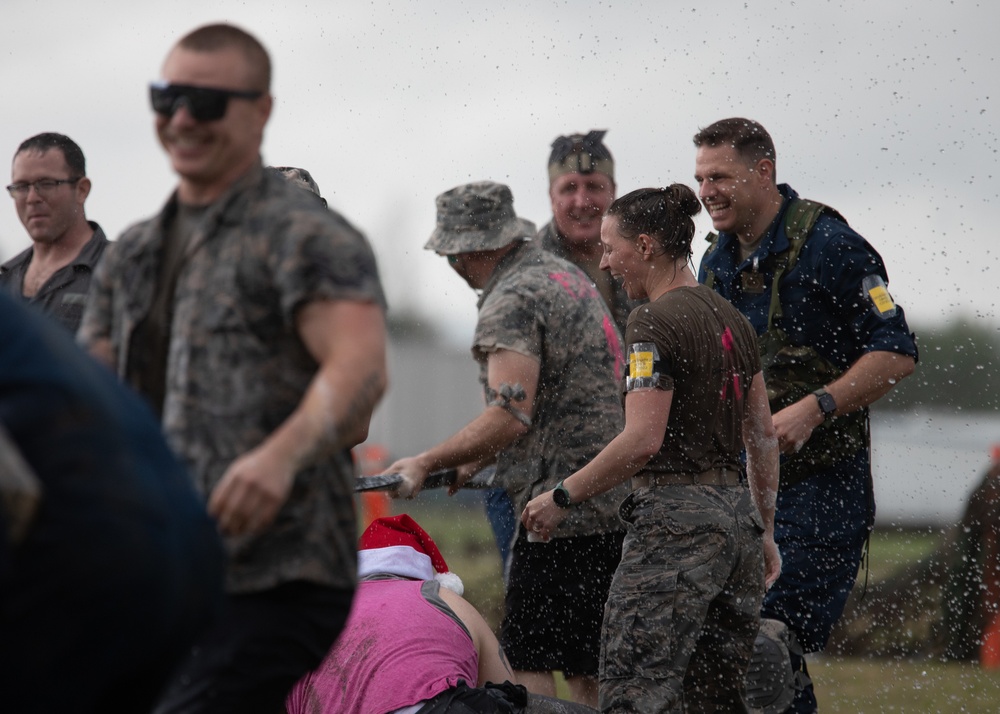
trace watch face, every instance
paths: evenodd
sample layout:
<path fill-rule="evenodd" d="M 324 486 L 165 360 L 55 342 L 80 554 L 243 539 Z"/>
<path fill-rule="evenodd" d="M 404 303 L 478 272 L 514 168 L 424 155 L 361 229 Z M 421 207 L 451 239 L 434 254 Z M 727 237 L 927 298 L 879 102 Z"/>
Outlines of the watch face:
<path fill-rule="evenodd" d="M 556 504 L 561 507 L 568 507 L 570 504 L 570 499 L 568 491 L 561 484 L 555 488 L 553 492 L 553 499 Z"/>
<path fill-rule="evenodd" d="M 831 415 L 836 409 L 835 399 L 828 393 L 824 393 L 818 397 L 819 405 L 824 415 Z"/>

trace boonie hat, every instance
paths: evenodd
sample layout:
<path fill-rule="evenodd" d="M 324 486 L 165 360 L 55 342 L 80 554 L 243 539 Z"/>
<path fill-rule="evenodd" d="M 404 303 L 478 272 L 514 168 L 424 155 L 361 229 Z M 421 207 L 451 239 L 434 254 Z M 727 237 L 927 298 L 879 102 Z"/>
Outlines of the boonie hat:
<path fill-rule="evenodd" d="M 437 212 L 437 226 L 424 247 L 439 254 L 448 255 L 500 249 L 516 241 L 534 236 L 536 229 L 532 222 L 518 218 L 514 212 L 512 192 L 507 185 L 489 181 L 480 181 L 459 186 L 441 194 L 436 198 Z"/>

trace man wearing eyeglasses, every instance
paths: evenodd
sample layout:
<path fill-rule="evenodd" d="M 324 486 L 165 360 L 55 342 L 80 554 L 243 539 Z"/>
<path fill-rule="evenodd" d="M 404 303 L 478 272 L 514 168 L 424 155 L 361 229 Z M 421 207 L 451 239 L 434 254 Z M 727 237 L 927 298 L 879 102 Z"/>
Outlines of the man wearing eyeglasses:
<path fill-rule="evenodd" d="M 384 302 L 373 253 L 365 238 L 336 213 L 261 163 L 260 146 L 272 105 L 269 55 L 254 37 L 230 25 L 208 25 L 186 35 L 172 48 L 150 93 L 158 137 L 179 179 L 176 191 L 159 215 L 124 232 L 98 270 L 78 338 L 151 401 L 172 444 L 187 462 L 225 538 L 230 558 L 227 576 L 227 612 L 182 665 L 155 712 L 276 712 L 296 680 L 320 663 L 345 622 L 356 582 L 355 523 L 350 448 L 366 438 L 370 416 L 386 385 Z"/>
<path fill-rule="evenodd" d="M 85 156 L 79 146 L 69 137 L 55 133 L 42 133 L 25 140 L 18 148 L 12 161 L 12 183 L 6 187 L 14 201 L 16 211 L 32 242 L 30 247 L 0 266 L 0 286 L 40 307 L 74 334 L 79 326 L 94 269 L 102 257 L 108 241 L 100 225 L 86 219 L 84 204 L 91 190 L 91 181 L 86 176 Z"/>

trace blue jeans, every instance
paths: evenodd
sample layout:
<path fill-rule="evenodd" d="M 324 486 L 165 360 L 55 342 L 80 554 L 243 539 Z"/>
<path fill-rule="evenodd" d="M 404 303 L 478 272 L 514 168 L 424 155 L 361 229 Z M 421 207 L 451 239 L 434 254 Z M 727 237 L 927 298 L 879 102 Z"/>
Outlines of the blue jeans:
<path fill-rule="evenodd" d="M 781 489 L 778 495 L 775 523 L 775 539 L 783 559 L 781 576 L 765 596 L 761 616 L 783 621 L 791 628 L 804 652 L 816 652 L 824 648 L 835 624 L 841 615 L 857 575 L 873 512 L 869 507 L 871 491 L 867 450 L 862 450 L 851 459 L 830 470 L 817 473 L 794 485 Z M 811 685 L 796 695 L 791 712 L 816 712 L 816 701 Z M 793 669 L 806 669 L 802 658 L 793 656 Z"/>
<path fill-rule="evenodd" d="M 505 582 L 509 569 L 511 546 L 518 521 L 517 516 L 514 512 L 513 504 L 509 496 L 504 488 L 487 489 L 484 494 L 484 502 L 487 517 L 491 527 L 503 566 L 503 571 Z"/>

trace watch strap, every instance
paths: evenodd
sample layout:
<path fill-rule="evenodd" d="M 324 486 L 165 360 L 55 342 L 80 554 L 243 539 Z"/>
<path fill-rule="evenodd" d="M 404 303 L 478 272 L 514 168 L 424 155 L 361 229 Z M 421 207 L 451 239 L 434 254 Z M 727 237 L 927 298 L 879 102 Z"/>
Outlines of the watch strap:
<path fill-rule="evenodd" d="M 557 506 L 563 508 L 567 508 L 572 505 L 569 492 L 565 487 L 562 480 L 553 488 L 553 499 Z"/>
<path fill-rule="evenodd" d="M 816 396 L 819 406 L 825 420 L 833 415 L 837 408 L 836 402 L 833 396 L 823 388 L 820 388 L 813 392 L 813 395 Z"/>

